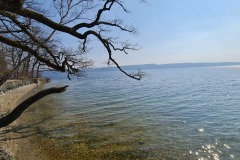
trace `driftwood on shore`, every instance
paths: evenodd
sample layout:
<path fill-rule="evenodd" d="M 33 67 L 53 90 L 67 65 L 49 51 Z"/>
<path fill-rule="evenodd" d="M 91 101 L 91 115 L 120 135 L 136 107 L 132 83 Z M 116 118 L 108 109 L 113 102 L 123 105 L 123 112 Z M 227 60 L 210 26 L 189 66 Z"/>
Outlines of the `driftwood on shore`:
<path fill-rule="evenodd" d="M 32 104 L 46 96 L 51 94 L 64 92 L 67 88 L 69 86 L 65 86 L 61 87 L 54 87 L 43 90 L 30 97 L 17 106 L 16 107 L 14 110 L 5 116 L 1 118 L 0 119 L 0 128 L 8 125 L 14 121 L 19 117 L 20 117 L 23 112 Z"/>

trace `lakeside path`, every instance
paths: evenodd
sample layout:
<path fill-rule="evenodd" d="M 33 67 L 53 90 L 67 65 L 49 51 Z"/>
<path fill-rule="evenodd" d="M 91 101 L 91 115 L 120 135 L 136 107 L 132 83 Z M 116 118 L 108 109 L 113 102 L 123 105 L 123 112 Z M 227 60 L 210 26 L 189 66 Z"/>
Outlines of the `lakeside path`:
<path fill-rule="evenodd" d="M 21 158 L 16 156 L 20 156 L 19 155 L 20 150 L 22 149 L 21 146 L 28 144 L 28 140 L 24 138 L 19 138 L 21 133 L 14 132 L 14 128 L 20 124 L 24 119 L 20 117 L 20 118 L 8 126 L 0 129 L 0 159 L 17 159 Z M 29 85 L 23 86 L 19 88 L 13 90 L 7 93 L 3 94 L 0 95 L 0 116 L 5 114 L 11 111 L 20 103 L 31 95 L 30 92 L 34 90 L 35 87 L 36 89 L 37 84 L 31 84 Z M 29 153 L 24 153 L 27 154 Z"/>

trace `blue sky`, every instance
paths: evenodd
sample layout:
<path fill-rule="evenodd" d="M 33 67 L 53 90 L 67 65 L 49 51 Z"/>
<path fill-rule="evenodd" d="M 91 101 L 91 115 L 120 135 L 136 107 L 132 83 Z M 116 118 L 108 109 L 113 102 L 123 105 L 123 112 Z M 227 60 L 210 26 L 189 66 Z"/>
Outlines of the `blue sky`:
<path fill-rule="evenodd" d="M 140 64 L 154 63 L 159 64 L 190 62 L 205 62 L 240 61 L 240 0 L 156 0 L 148 0 L 148 4 L 144 4 L 138 3 L 138 0 L 126 1 L 126 6 L 132 12 L 129 14 L 125 14 L 114 9 L 113 14 L 118 15 L 124 19 L 125 23 L 136 26 L 138 29 L 139 34 L 136 36 L 130 37 L 123 34 L 123 38 L 128 38 L 142 46 L 142 49 L 137 51 L 131 52 L 127 55 L 121 54 L 115 54 L 114 57 L 118 60 L 121 65 Z M 95 47 L 88 56 L 95 61 L 95 66 L 104 66 L 107 59 L 107 55 L 104 49 L 100 45 L 96 43 Z"/>

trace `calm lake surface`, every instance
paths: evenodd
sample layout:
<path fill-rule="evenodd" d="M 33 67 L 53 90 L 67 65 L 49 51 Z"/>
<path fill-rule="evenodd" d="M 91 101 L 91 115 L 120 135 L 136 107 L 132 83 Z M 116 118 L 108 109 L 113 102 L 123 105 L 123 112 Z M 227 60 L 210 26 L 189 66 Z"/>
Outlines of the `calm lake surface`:
<path fill-rule="evenodd" d="M 125 76 L 118 71 L 98 72 L 87 72 L 85 77 L 80 78 L 69 81 L 66 77 L 55 74 L 45 74 L 53 80 L 47 86 L 52 86 L 70 84 L 68 90 L 64 93 L 47 97 L 36 104 L 29 112 L 34 115 L 34 119 L 43 119 L 38 126 L 43 138 L 48 139 L 54 142 L 55 146 L 68 151 L 61 151 L 72 156 L 70 159 L 148 159 L 158 160 L 163 159 L 172 160 L 176 159 L 183 160 L 219 160 L 240 159 L 240 69 L 232 67 L 188 68 L 168 69 L 146 70 L 147 76 L 140 81 L 133 80 Z"/>

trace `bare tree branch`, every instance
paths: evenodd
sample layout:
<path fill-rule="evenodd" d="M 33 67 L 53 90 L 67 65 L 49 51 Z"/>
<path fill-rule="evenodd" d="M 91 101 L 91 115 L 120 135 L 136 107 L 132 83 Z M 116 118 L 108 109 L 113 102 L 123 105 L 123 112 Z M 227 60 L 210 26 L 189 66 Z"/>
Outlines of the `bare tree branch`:
<path fill-rule="evenodd" d="M 2 77 L 0 79 L 0 86 L 4 84 L 3 83 L 7 81 L 16 71 L 22 64 L 30 58 L 30 56 L 28 56 L 26 57 L 18 63 L 19 64 L 12 69 L 12 70 L 7 73 Z"/>
<path fill-rule="evenodd" d="M 62 66 L 58 66 L 52 63 L 48 60 L 39 56 L 38 52 L 29 47 L 25 45 L 10 39 L 4 37 L 0 35 L 0 41 L 11 46 L 21 49 L 27 52 L 28 52 L 34 56 L 39 60 L 52 68 L 57 70 L 60 71 L 65 72 L 65 62 L 63 62 Z"/>
<path fill-rule="evenodd" d="M 7 8 L 3 8 L 0 4 L 0 9 L 5 10 L 7 16 L 7 12 L 11 12 L 17 15 L 34 20 L 49 27 L 54 30 L 50 35 L 50 36 L 45 42 L 57 31 L 63 32 L 73 36 L 81 40 L 83 44 L 83 51 L 85 51 L 86 45 L 86 40 L 89 36 L 93 36 L 97 38 L 103 45 L 106 49 L 109 56 L 109 60 L 113 62 L 117 67 L 122 72 L 132 78 L 137 79 L 133 74 L 129 74 L 122 70 L 120 66 L 112 57 L 112 51 L 121 51 L 127 54 L 127 50 L 135 50 L 134 46 L 127 43 L 120 47 L 114 46 L 116 45 L 111 42 L 112 38 L 110 37 L 104 38 L 101 34 L 101 32 L 107 32 L 102 29 L 101 28 L 102 25 L 110 27 L 114 27 L 118 28 L 123 31 L 135 34 L 136 32 L 135 28 L 131 27 L 124 27 L 120 20 L 116 20 L 110 21 L 101 20 L 103 13 L 111 10 L 113 5 L 116 4 L 120 6 L 123 10 L 123 11 L 127 12 L 127 9 L 123 6 L 122 1 L 116 0 L 105 0 L 103 7 L 98 10 L 95 18 L 92 22 L 86 23 L 87 22 L 78 23 L 72 27 L 65 25 L 79 18 L 80 12 L 72 19 L 68 19 L 64 24 L 63 20 L 71 14 L 71 9 L 82 4 L 82 2 L 86 2 L 87 0 L 73 2 L 73 0 L 70 0 L 66 2 L 62 0 L 58 0 L 53 3 L 60 17 L 60 22 L 58 23 L 48 18 L 44 15 L 35 11 L 26 8 L 22 8 L 14 10 Z M 46 50 L 51 57 L 54 63 L 47 61 L 42 57 L 36 54 L 32 51 L 26 46 L 22 46 L 18 45 L 18 47 L 27 51 L 34 55 L 39 61 L 43 62 L 50 67 L 60 71 L 64 71 L 68 70 L 72 74 L 75 69 L 70 65 L 72 62 L 68 63 L 69 59 L 67 56 L 60 66 L 55 56 L 45 45 L 40 42 L 38 42 L 30 32 L 22 27 L 16 19 L 11 18 L 30 38 L 42 48 Z M 89 28 L 90 30 L 81 33 L 81 28 Z M 100 32 L 97 34 L 96 27 L 100 28 Z"/>
<path fill-rule="evenodd" d="M 80 75 L 82 68 L 88 67 L 92 62 L 85 59 L 83 55 L 88 51 L 88 42 L 90 42 L 90 37 L 98 40 L 107 51 L 109 63 L 115 64 L 117 68 L 127 76 L 140 81 L 144 74 L 140 71 L 131 74 L 124 71 L 114 58 L 113 53 L 121 51 L 120 52 L 127 54 L 129 50 L 135 50 L 138 48 L 127 41 L 121 41 L 118 36 L 112 37 L 116 34 L 111 29 L 115 29 L 132 34 L 136 34 L 136 28 L 125 25 L 119 18 L 107 19 L 104 17 L 113 9 L 115 5 L 120 6 L 120 9 L 124 12 L 128 12 L 122 0 L 104 0 L 100 1 L 90 0 L 52 0 L 54 6 L 49 10 L 39 2 L 31 0 L 0 0 L 0 42 L 7 46 L 6 50 L 2 50 L 2 55 L 9 55 L 7 60 L 4 56 L 1 60 L 5 63 L 1 65 L 11 71 L 1 78 L 0 85 L 16 72 L 18 75 L 18 69 L 21 65 L 24 73 L 31 69 L 32 75 L 35 68 L 38 72 L 41 67 L 49 68 L 62 72 L 67 72 L 70 80 L 70 75 Z M 63 92 L 67 89 L 67 85 L 63 87 L 46 89 L 29 98 L 18 106 L 10 113 L 6 116 L 0 119 L 0 128 L 8 125 L 18 118 L 31 104 L 44 97 L 50 94 Z M 63 33 L 75 38 L 79 41 L 79 46 L 78 50 L 68 49 L 61 43 L 61 39 L 56 36 L 60 33 Z M 13 64 L 11 65 L 5 62 L 10 62 Z"/>

